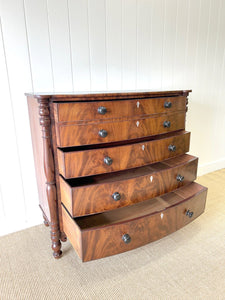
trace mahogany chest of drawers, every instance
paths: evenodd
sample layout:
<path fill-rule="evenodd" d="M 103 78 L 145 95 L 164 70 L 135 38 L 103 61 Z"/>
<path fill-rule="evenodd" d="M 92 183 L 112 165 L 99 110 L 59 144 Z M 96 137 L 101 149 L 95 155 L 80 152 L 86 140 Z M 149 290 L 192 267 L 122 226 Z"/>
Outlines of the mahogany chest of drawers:
<path fill-rule="evenodd" d="M 192 221 L 204 211 L 207 192 L 207 188 L 195 183 L 198 161 L 196 157 L 185 154 L 189 151 L 190 133 L 184 130 L 189 91 L 146 92 L 70 94 L 27 94 L 35 164 L 41 210 L 43 213 L 45 226 L 51 226 L 51 235 L 53 254 L 55 258 L 61 257 L 61 241 L 69 239 L 82 261 L 87 261 L 104 257 L 130 250 L 161 238 L 177 230 Z"/>

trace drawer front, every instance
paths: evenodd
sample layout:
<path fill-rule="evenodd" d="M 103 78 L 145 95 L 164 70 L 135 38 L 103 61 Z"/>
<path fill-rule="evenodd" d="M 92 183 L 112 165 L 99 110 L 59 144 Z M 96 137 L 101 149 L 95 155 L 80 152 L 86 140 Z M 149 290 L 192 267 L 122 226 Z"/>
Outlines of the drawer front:
<path fill-rule="evenodd" d="M 155 117 L 151 117 L 147 118 L 124 121 L 111 122 L 87 124 L 83 125 L 69 125 L 69 124 L 57 126 L 57 145 L 60 147 L 68 147 L 81 145 L 98 144 L 139 138 L 166 133 L 178 130 L 181 130 L 185 128 L 185 112 L 181 112 L 179 113 L 169 114 L 165 114 Z"/>
<path fill-rule="evenodd" d="M 176 96 L 178 97 L 160 98 L 138 99 L 133 100 L 115 101 L 106 101 L 87 103 L 89 102 L 79 103 L 54 103 L 54 107 L 55 119 L 59 122 L 72 122 L 79 121 L 96 120 L 100 120 L 120 118 L 132 118 L 135 116 L 141 116 L 145 115 L 162 113 L 178 111 L 185 111 L 186 107 L 186 97 L 182 96 Z"/>
<path fill-rule="evenodd" d="M 189 151 L 190 133 L 188 132 L 184 132 L 181 134 L 177 134 L 173 136 L 161 139 L 154 140 L 122 146 L 113 147 L 81 151 L 64 152 L 63 150 L 58 149 L 57 153 L 59 165 L 59 171 L 65 178 L 69 178 L 94 175 L 98 174 L 107 173 L 133 168 L 164 160 L 176 156 L 183 154 Z M 110 157 L 110 161 L 106 159 Z"/>
<path fill-rule="evenodd" d="M 188 160 L 189 155 L 186 155 L 176 167 L 169 167 L 161 163 L 154 165 L 148 169 L 141 172 L 137 168 L 134 178 L 123 179 L 123 172 L 121 172 L 120 177 L 116 176 L 116 180 L 109 182 L 104 181 L 101 183 L 84 186 L 72 187 L 61 177 L 60 180 L 61 200 L 70 213 L 74 217 L 102 212 L 134 204 L 163 194 L 171 191 L 189 183 L 195 180 L 196 176 L 198 159 L 192 157 Z M 177 176 L 180 175 L 184 177 L 183 181 L 178 181 Z"/>
<path fill-rule="evenodd" d="M 80 241 L 78 253 L 83 261 L 87 261 L 104 257 L 124 252 L 144 245 L 159 239 L 177 230 L 190 222 L 200 215 L 204 211 L 206 198 L 207 189 L 194 183 L 189 185 L 189 197 L 186 199 L 180 196 L 175 192 L 168 194 L 166 198 L 154 198 L 148 205 L 155 206 L 155 210 L 150 211 L 148 207 L 145 212 L 141 206 L 134 208 L 131 215 L 128 214 L 128 218 L 124 217 L 128 208 L 124 208 L 123 214 L 119 214 L 117 220 L 114 213 L 97 217 L 99 221 L 91 221 L 90 217 L 85 217 L 95 225 L 89 227 L 84 225 L 84 228 L 78 226 L 75 219 L 74 221 L 64 209 L 63 218 L 66 225 L 65 231 L 73 245 L 77 250 L 77 243 L 76 238 L 73 233 L 73 228 L 79 228 L 78 240 Z M 185 214 L 189 207 L 194 213 L 191 218 Z M 163 202 L 162 207 L 160 211 L 160 205 L 156 203 Z M 193 187 L 198 192 L 193 191 Z"/>

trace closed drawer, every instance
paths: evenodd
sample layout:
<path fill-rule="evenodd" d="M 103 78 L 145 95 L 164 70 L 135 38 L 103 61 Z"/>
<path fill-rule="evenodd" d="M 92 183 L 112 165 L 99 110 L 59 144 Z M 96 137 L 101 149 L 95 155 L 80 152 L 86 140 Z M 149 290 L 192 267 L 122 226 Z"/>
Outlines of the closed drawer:
<path fill-rule="evenodd" d="M 73 217 L 102 212 L 126 206 L 158 196 L 171 191 L 181 186 L 189 183 L 195 180 L 196 177 L 198 158 L 188 155 L 182 155 L 177 157 L 158 163 L 135 169 L 103 175 L 99 175 L 69 180 L 64 180 L 61 176 L 60 179 L 61 201 Z"/>
<path fill-rule="evenodd" d="M 69 123 L 62 125 L 56 126 L 57 145 L 60 147 L 67 147 L 83 145 L 94 144 L 98 144 L 140 138 L 148 136 L 156 135 L 184 129 L 185 127 L 185 112 L 178 112 L 180 113 L 165 114 L 153 116 L 146 118 L 135 119 L 131 120 L 110 122 L 96 123 L 82 125 L 78 125 Z"/>
<path fill-rule="evenodd" d="M 69 215 L 63 206 L 63 216 L 64 231 L 68 237 L 73 246 L 76 250 L 82 261 L 87 261 L 113 255 L 133 249 L 159 239 L 179 229 L 193 220 L 197 217 L 204 211 L 207 191 L 207 189 L 195 183 L 192 183 L 187 186 L 182 187 L 179 189 L 166 195 L 142 202 L 132 206 L 101 214 L 73 219 Z M 188 212 L 194 212 L 190 215 Z"/>
<path fill-rule="evenodd" d="M 182 96 L 176 96 L 178 97 L 160 98 L 138 99 L 133 100 L 113 101 L 86 102 L 82 103 L 78 102 L 66 103 L 54 103 L 54 111 L 56 122 L 70 122 L 76 121 L 99 120 L 121 118 L 130 118 L 135 116 L 139 116 L 169 112 L 180 111 L 185 111 L 186 107 L 186 97 Z"/>
<path fill-rule="evenodd" d="M 79 150 L 73 151 L 62 149 L 57 150 L 59 169 L 60 174 L 67 179 L 75 177 L 87 176 L 118 171 L 138 167 L 160 161 L 189 152 L 190 133 L 182 131 L 169 136 L 139 143 L 135 143 L 128 145 L 88 150 Z"/>

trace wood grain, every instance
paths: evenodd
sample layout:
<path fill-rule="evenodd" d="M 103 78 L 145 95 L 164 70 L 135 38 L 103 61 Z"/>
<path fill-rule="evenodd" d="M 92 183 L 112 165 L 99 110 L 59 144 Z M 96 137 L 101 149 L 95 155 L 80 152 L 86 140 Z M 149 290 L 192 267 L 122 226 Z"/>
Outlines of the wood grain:
<path fill-rule="evenodd" d="M 79 248 L 79 253 L 83 261 L 87 261 L 104 257 L 124 252 L 139 247 L 148 243 L 159 239 L 175 231 L 189 223 L 197 217 L 204 211 L 207 189 L 200 186 L 200 190 L 196 191 L 195 187 L 196 183 L 189 184 L 188 197 L 185 198 L 173 192 L 166 196 L 173 200 L 171 205 L 164 197 L 160 197 L 143 202 L 128 208 L 124 208 L 114 211 L 84 218 L 72 219 L 63 207 L 63 211 L 64 221 L 67 225 L 69 232 L 68 236 L 75 248 Z M 129 234 L 131 241 L 127 244 L 123 242 L 122 237 L 125 234 Z M 75 236 L 77 233 L 77 224 L 79 227 L 79 232 L 78 237 L 81 233 L 81 245 L 76 241 Z M 185 215 L 188 208 L 194 212 L 192 219 Z M 182 187 L 178 190 L 181 190 L 186 187 Z"/>
<path fill-rule="evenodd" d="M 179 155 L 183 154 L 189 151 L 190 133 L 188 132 L 175 133 L 174 136 L 166 137 L 148 141 L 145 141 L 141 143 L 136 143 L 128 145 L 81 151 L 65 151 L 62 149 L 58 149 L 57 152 L 60 174 L 65 178 L 69 178 L 94 175 L 97 174 L 113 172 L 137 167 L 160 161 Z M 110 157 L 113 161 L 112 165 L 107 165 L 103 162 L 105 157 Z M 176 151 L 170 151 L 168 147 L 172 145 L 176 146 Z"/>
<path fill-rule="evenodd" d="M 28 97 L 27 100 L 29 115 L 31 134 L 32 139 L 33 153 L 35 165 L 36 177 L 38 189 L 39 199 L 39 203 L 41 207 L 42 210 L 46 216 L 49 221 L 50 219 L 50 215 L 47 196 L 46 192 L 45 181 L 46 183 L 46 178 L 44 170 L 44 162 L 42 134 L 41 126 L 39 120 L 39 106 L 36 98 L 30 97 Z"/>
<path fill-rule="evenodd" d="M 140 138 L 148 136 L 161 134 L 178 130 L 183 130 L 185 127 L 185 112 L 179 112 L 177 113 L 165 114 L 155 117 L 142 118 L 130 120 L 109 122 L 101 123 L 97 123 L 81 125 L 71 125 L 71 123 L 67 123 L 67 125 L 58 125 L 57 134 L 57 145 L 60 147 L 65 147 L 83 145 L 103 143 Z M 107 130 L 107 136 L 103 138 L 99 136 L 99 130 Z M 170 122 L 170 127 L 165 129 L 164 125 L 165 120 Z"/>
<path fill-rule="evenodd" d="M 80 103 L 76 102 L 70 103 L 54 103 L 55 119 L 59 122 L 65 122 L 86 120 L 101 120 L 118 118 L 129 117 L 141 116 L 146 115 L 179 111 L 185 111 L 186 107 L 186 96 L 176 96 L 178 97 L 162 98 L 156 98 L 128 100 L 114 101 L 104 101 L 92 102 L 91 106 L 90 103 L 86 102 Z M 105 114 L 100 114 L 98 111 L 99 107 L 103 107 L 107 110 Z M 163 105 L 168 102 L 171 102 L 171 107 L 167 108 Z"/>
<path fill-rule="evenodd" d="M 179 164 L 174 167 L 170 167 L 166 164 L 162 163 L 158 163 L 143 167 L 134 169 L 128 171 L 118 172 L 106 175 L 98 175 L 87 178 L 70 180 L 66 181 L 62 178 L 60 178 L 61 195 L 61 200 L 69 212 L 73 217 L 102 212 L 126 206 L 158 196 L 171 191 L 183 185 L 185 185 L 195 180 L 196 176 L 198 159 L 195 157 L 187 155 L 181 156 Z M 120 193 L 121 199 L 116 201 L 111 197 L 115 192 Z M 176 178 L 179 173 L 180 174 L 185 177 L 183 182 L 178 182 Z M 170 159 L 171 165 L 176 158 Z"/>

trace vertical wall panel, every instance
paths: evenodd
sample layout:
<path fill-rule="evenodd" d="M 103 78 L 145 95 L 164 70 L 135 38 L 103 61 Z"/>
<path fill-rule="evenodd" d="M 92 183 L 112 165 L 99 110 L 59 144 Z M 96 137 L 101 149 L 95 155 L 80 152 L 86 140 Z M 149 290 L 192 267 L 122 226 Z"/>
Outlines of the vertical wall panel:
<path fill-rule="evenodd" d="M 200 157 L 199 175 L 225 166 L 225 143 L 223 138 L 225 129 L 225 103 L 224 99 L 225 87 L 225 2 L 221 0 L 72 0 L 0 0 L 0 14 L 2 26 L 0 40 L 0 78 L 3 109 L 0 110 L 0 129 L 4 147 L 1 147 L 0 164 L 1 168 L 0 177 L 1 186 L 0 199 L 0 234 L 18 230 L 24 227 L 39 223 L 43 220 L 37 207 L 38 199 L 31 145 L 27 106 L 24 92 L 33 90 L 37 92 L 53 91 L 64 92 L 115 89 L 129 90 L 134 89 L 194 89 L 189 98 L 189 109 L 187 117 L 187 129 L 192 132 L 190 153 Z M 13 174 L 13 181 L 8 180 Z M 1 226 L 3 222 L 8 226 Z"/>
<path fill-rule="evenodd" d="M 27 217 L 25 215 L 24 196 L 23 185 L 21 175 L 21 168 L 19 160 L 17 140 L 15 126 L 14 113 L 12 107 L 10 89 L 8 79 L 8 73 L 5 56 L 5 47 L 3 39 L 1 23 L 0 24 L 0 71 L 1 93 L 0 125 L 1 131 L 1 146 L 0 165 L 1 199 L 0 209 L 2 210 L 0 214 L 0 233 L 4 234 L 2 230 L 6 230 L 11 218 L 16 219 L 17 215 L 20 215 L 23 220 Z M 14 180 L 10 180 L 13 175 Z M 8 223 L 5 221 L 8 220 Z"/>
<path fill-rule="evenodd" d="M 121 8 L 122 10 L 121 1 L 123 0 L 106 0 L 106 44 L 107 62 L 106 61 L 107 70 L 108 90 L 119 90 L 122 88 L 121 83 L 122 69 L 121 71 L 122 61 L 122 13 Z"/>
<path fill-rule="evenodd" d="M 32 91 L 32 83 L 30 71 L 29 56 L 29 51 L 27 43 L 27 35 L 24 16 L 24 8 L 23 1 L 16 1 L 10 0 L 3 2 L 2 15 L 2 28 L 6 58 L 6 62 L 8 74 L 10 92 L 11 108 L 13 113 L 16 137 L 12 136 L 8 133 L 8 137 L 4 139 L 6 147 L 1 151 L 5 151 L 5 162 L 8 162 L 8 166 L 5 165 L 4 169 L 5 175 L 7 179 L 12 178 L 11 185 L 12 192 L 17 190 L 12 184 L 19 185 L 18 190 L 18 196 L 6 198 L 3 192 L 4 205 L 11 205 L 11 210 L 17 214 L 15 224 L 11 224 L 18 230 L 27 224 L 31 225 L 41 221 L 41 213 L 37 211 L 38 203 L 37 188 L 35 176 L 32 149 L 29 125 L 28 113 L 26 99 L 23 92 Z M 9 138 L 16 143 L 16 147 L 6 148 Z M 13 159 L 17 160 L 15 166 L 19 165 L 20 169 L 20 177 L 17 173 L 17 167 L 14 168 Z M 13 217 L 7 213 L 7 219 L 8 221 Z M 13 124 L 9 117 L 8 124 Z M 21 188 L 23 191 L 23 198 L 20 193 Z"/>
<path fill-rule="evenodd" d="M 107 56 L 106 49 L 106 31 L 105 0 L 94 0 L 96 1 L 89 0 L 88 3 L 89 28 L 90 53 L 91 77 L 91 90 L 107 90 L 107 77 L 106 54 Z"/>
<path fill-rule="evenodd" d="M 172 89 L 173 87 L 173 70 L 175 59 L 175 50 L 176 32 L 177 10 L 177 0 L 166 0 L 165 3 L 165 18 L 164 27 L 163 48 L 162 67 L 163 65 L 162 72 L 162 88 L 165 89 Z"/>
<path fill-rule="evenodd" d="M 214 129 L 215 136 L 221 129 L 225 132 L 225 110 L 224 105 L 225 79 L 224 74 L 225 76 L 225 40 L 224 36 L 225 22 L 225 18 L 223 14 L 225 10 L 225 1 L 221 1 L 221 5 L 219 9 L 218 26 L 217 36 L 216 47 L 215 61 L 213 78 L 214 82 L 214 87 L 212 91 L 212 95 L 217 94 L 217 102 L 215 114 L 216 118 Z M 219 138 L 214 145 L 213 150 L 214 155 L 213 160 L 217 157 L 222 157 L 225 152 L 225 145 L 221 145 Z"/>
<path fill-rule="evenodd" d="M 122 0 L 122 89 L 135 89 L 137 84 L 137 73 L 136 75 L 137 67 L 137 0 L 129 0 L 131 1 Z"/>
<path fill-rule="evenodd" d="M 47 11 L 47 5 L 46 0 L 24 0 L 25 6 L 25 13 L 30 53 L 32 74 L 33 79 L 34 91 L 37 92 L 41 91 L 44 92 L 48 92 L 54 89 L 53 75 L 52 71 L 51 52 L 49 40 L 48 18 Z"/>
<path fill-rule="evenodd" d="M 161 87 L 162 82 L 161 78 L 162 74 L 163 49 L 164 30 L 165 26 L 164 22 L 165 6 L 165 0 L 159 0 L 157 1 L 152 1 L 152 17 L 151 26 L 152 30 L 151 39 L 151 51 L 150 58 L 151 56 L 150 67 L 151 72 L 150 77 L 150 88 L 153 89 L 160 89 Z"/>
<path fill-rule="evenodd" d="M 71 52 L 70 43 L 70 39 L 68 19 L 68 11 L 67 0 L 48 0 L 47 2 L 49 30 L 50 40 L 50 45 L 52 61 L 52 66 L 54 83 L 54 87 L 55 91 L 60 92 L 65 90 L 69 91 L 73 91 L 72 72 Z"/>
<path fill-rule="evenodd" d="M 150 83 L 150 76 L 149 78 L 151 66 L 150 60 L 151 48 L 151 29 L 152 7 L 152 2 L 148 0 L 141 0 L 137 2 L 137 89 L 149 89 Z"/>
<path fill-rule="evenodd" d="M 91 86 L 91 81 L 90 64 L 89 41 L 88 16 L 88 0 L 68 0 L 69 21 L 70 27 L 71 50 L 72 60 L 72 67 L 74 86 L 74 90 L 79 91 L 77 90 L 84 91 L 90 90 Z"/>
<path fill-rule="evenodd" d="M 184 79 L 185 71 L 184 73 L 185 59 L 185 49 L 187 41 L 188 19 L 188 1 L 186 0 L 180 0 L 177 2 L 177 6 L 176 27 L 176 37 L 175 41 L 174 58 L 173 84 L 173 88 L 182 88 L 184 84 Z"/>

